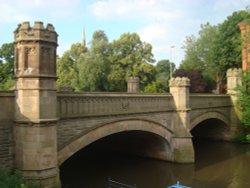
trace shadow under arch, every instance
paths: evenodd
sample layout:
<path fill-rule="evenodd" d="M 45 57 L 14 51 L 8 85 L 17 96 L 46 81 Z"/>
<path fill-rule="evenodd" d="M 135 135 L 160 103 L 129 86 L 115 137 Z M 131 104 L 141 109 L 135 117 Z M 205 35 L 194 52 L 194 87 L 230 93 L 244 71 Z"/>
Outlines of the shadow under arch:
<path fill-rule="evenodd" d="M 220 112 L 216 111 L 212 111 L 214 112 L 207 112 L 200 114 L 195 117 L 191 119 L 190 124 L 190 130 L 191 130 L 201 123 L 202 122 L 209 119 L 217 119 L 223 122 L 227 125 L 229 125 L 229 118 Z"/>
<path fill-rule="evenodd" d="M 229 118 L 227 117 L 223 114 L 219 112 L 213 111 L 215 112 L 210 112 L 204 113 L 198 116 L 191 121 L 190 126 L 190 132 L 194 138 L 194 139 L 199 138 L 213 140 L 228 140 L 230 136 L 229 135 L 229 128 L 230 130 L 229 123 Z"/>
<path fill-rule="evenodd" d="M 173 161 L 173 155 L 171 147 L 171 140 L 173 132 L 161 124 L 151 121 L 143 119 L 125 119 L 103 124 L 94 128 L 87 132 L 85 132 L 79 136 L 79 135 L 74 138 L 58 152 L 58 161 L 59 165 L 60 165 L 74 154 L 90 144 L 100 139 L 108 136 L 114 134 L 123 132 L 134 131 L 141 131 L 151 133 L 160 137 L 169 144 L 169 148 L 165 148 L 165 151 L 160 151 L 156 153 L 154 158 L 157 158 L 163 160 Z M 153 157 L 152 155 L 148 157 Z"/>

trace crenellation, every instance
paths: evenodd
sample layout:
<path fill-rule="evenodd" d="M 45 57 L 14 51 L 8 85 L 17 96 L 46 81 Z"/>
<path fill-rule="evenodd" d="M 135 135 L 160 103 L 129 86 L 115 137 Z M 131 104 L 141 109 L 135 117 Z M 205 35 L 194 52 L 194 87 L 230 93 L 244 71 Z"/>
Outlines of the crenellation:
<path fill-rule="evenodd" d="M 43 22 L 37 21 L 36 20 L 33 27 L 31 27 L 29 22 L 23 22 L 23 23 L 18 25 L 17 28 L 14 32 L 14 34 L 15 42 L 19 42 L 24 41 L 28 42 L 29 41 L 39 41 L 52 43 L 55 45 L 57 45 L 57 38 L 58 36 L 52 24 L 48 24 L 46 28 L 44 27 Z"/>
<path fill-rule="evenodd" d="M 241 77 L 242 75 L 242 69 L 240 68 L 230 68 L 229 70 L 228 68 L 226 75 L 227 73 L 227 77 Z"/>
<path fill-rule="evenodd" d="M 170 87 L 181 86 L 189 87 L 190 86 L 190 82 L 189 78 L 185 77 L 177 77 L 175 78 L 171 78 L 169 82 L 169 85 Z"/>

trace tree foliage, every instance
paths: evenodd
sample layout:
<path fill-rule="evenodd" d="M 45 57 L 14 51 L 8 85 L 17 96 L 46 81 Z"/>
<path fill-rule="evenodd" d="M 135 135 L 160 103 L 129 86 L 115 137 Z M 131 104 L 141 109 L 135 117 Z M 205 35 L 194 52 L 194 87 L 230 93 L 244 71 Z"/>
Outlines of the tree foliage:
<path fill-rule="evenodd" d="M 0 49 L 0 90 L 7 90 L 14 86 L 14 81 L 13 77 L 14 73 L 14 44 L 12 43 L 6 43 L 2 45 Z"/>
<path fill-rule="evenodd" d="M 87 49 L 80 44 L 73 44 L 70 50 L 66 51 L 61 58 L 58 59 L 58 86 L 69 86 L 78 91 L 126 91 L 127 83 L 127 78 L 131 76 L 138 76 L 140 79 L 141 90 L 149 83 L 155 80 L 155 67 L 150 63 L 154 62 L 152 51 L 152 46 L 149 44 L 141 41 L 139 36 L 135 33 L 125 33 L 118 39 L 109 44 L 108 38 L 102 30 L 94 32 L 94 33 Z"/>
<path fill-rule="evenodd" d="M 250 71 L 245 71 L 242 78 L 242 86 L 239 86 L 238 89 L 239 93 L 237 101 L 237 103 L 241 110 L 242 114 L 242 121 L 243 125 L 250 127 Z"/>
<path fill-rule="evenodd" d="M 201 25 L 201 29 L 199 33 L 198 37 L 190 36 L 186 38 L 184 49 L 185 49 L 185 57 L 180 67 L 182 69 L 189 70 L 193 69 L 201 71 L 202 74 L 206 80 L 210 83 L 216 83 L 216 88 L 218 92 L 222 92 L 225 81 L 226 72 L 228 68 L 239 67 L 241 64 L 241 43 L 240 32 L 238 24 L 242 21 L 250 17 L 249 13 L 246 11 L 238 11 L 240 12 L 235 12 L 224 21 L 223 23 L 213 26 L 208 23 L 204 25 Z"/>
<path fill-rule="evenodd" d="M 203 93 L 207 91 L 207 84 L 200 71 L 198 70 L 189 70 L 179 69 L 174 73 L 174 77 L 188 77 L 190 80 L 190 92 L 193 93 Z"/>
<path fill-rule="evenodd" d="M 62 57 L 58 57 L 57 60 L 57 74 L 58 78 L 57 83 L 58 87 L 70 87 L 76 89 L 74 90 L 78 90 L 79 84 L 79 74 L 78 65 L 81 54 L 83 54 L 86 50 L 80 43 L 76 43 L 71 46 L 70 50 L 66 51 L 63 55 Z"/>
<path fill-rule="evenodd" d="M 161 61 L 157 62 L 156 69 L 156 80 L 162 84 L 160 85 L 164 86 L 160 89 L 167 91 L 169 86 L 169 81 L 171 76 L 170 74 L 174 72 L 176 68 L 174 63 L 173 63 L 168 60 L 159 60 Z"/>
<path fill-rule="evenodd" d="M 152 51 L 152 47 L 149 43 L 142 42 L 138 34 L 134 33 L 124 33 L 120 38 L 116 40 L 111 43 L 111 49 L 112 47 L 110 58 L 110 73 L 108 76 L 108 80 L 110 85 L 109 90 L 114 91 L 126 91 L 126 80 L 131 76 L 138 76 L 140 80 L 141 87 L 144 87 L 146 85 L 145 82 L 147 83 L 151 82 L 154 78 L 152 70 L 153 70 L 153 66 L 149 64 L 154 62 Z"/>

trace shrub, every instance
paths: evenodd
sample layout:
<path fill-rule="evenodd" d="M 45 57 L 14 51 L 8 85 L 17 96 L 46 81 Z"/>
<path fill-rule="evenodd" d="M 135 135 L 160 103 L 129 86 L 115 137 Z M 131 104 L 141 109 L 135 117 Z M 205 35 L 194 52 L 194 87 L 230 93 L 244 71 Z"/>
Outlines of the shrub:
<path fill-rule="evenodd" d="M 16 170 L 12 171 L 12 170 L 5 168 L 1 168 L 0 166 L 0 188 L 42 188 L 42 186 L 36 183 L 26 183 L 23 179 L 20 171 Z"/>

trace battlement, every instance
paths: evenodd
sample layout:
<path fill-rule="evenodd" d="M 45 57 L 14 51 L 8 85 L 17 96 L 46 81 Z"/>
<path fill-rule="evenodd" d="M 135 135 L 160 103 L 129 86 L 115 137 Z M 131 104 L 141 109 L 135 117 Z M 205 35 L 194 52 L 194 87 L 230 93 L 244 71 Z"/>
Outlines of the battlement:
<path fill-rule="evenodd" d="M 46 28 L 44 27 L 43 22 L 37 21 L 36 20 L 33 27 L 31 27 L 29 22 L 24 22 L 21 24 L 19 24 L 17 28 L 14 32 L 14 37 L 16 44 L 17 42 L 26 41 L 41 41 L 53 43 L 57 44 L 57 39 L 58 35 L 55 30 L 52 24 L 47 24 Z"/>
<path fill-rule="evenodd" d="M 190 82 L 189 78 L 185 77 L 177 77 L 175 78 L 171 78 L 169 82 L 169 84 L 171 87 L 175 87 L 178 86 L 176 87 L 181 86 L 190 86 Z"/>
<path fill-rule="evenodd" d="M 242 75 L 242 69 L 238 68 L 231 68 L 227 70 L 227 77 L 241 77 Z"/>

